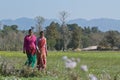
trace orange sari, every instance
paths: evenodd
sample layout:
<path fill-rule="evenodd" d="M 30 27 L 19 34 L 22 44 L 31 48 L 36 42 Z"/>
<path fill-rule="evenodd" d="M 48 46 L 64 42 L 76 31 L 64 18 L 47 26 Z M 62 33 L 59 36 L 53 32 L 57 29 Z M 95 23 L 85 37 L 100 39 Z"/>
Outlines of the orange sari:
<path fill-rule="evenodd" d="M 38 51 L 37 58 L 37 62 L 38 70 L 43 69 L 47 68 L 46 67 L 46 61 L 47 63 L 46 59 L 47 51 L 46 42 L 46 38 L 44 37 L 40 38 L 39 37 L 38 43 L 39 53 Z"/>

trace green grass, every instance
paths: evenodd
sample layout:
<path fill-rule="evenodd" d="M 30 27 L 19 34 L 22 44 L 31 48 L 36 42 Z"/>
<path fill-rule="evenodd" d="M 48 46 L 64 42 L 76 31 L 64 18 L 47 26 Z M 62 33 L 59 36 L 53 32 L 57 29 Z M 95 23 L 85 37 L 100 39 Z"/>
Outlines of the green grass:
<path fill-rule="evenodd" d="M 47 58 L 47 69 L 46 74 L 41 73 L 41 76 L 37 77 L 39 76 L 24 78 L 26 77 L 21 77 L 17 76 L 22 80 L 69 80 L 72 74 L 74 78 L 75 76 L 80 77 L 81 80 L 88 80 L 87 77 L 88 74 L 90 73 L 96 75 L 99 79 L 102 73 L 103 74 L 104 71 L 111 75 L 112 80 L 113 80 L 115 75 L 120 72 L 120 52 L 118 51 L 93 51 L 77 52 L 57 52 L 53 51 L 55 52 L 49 52 Z M 14 63 L 17 68 L 20 69 L 23 67 L 24 63 L 27 60 L 26 55 L 21 52 L 11 51 L 0 51 L 0 57 L 1 55 L 0 61 L 4 60 L 5 59 L 11 62 L 12 63 Z M 80 58 L 80 63 L 77 63 L 77 67 L 75 69 L 71 70 L 66 69 L 64 65 L 64 61 L 62 59 L 63 56 L 67 56 L 69 58 L 76 58 L 74 59 Z M 89 70 L 87 73 L 83 72 L 80 68 L 81 65 L 87 65 Z M 1 75 L 0 79 L 4 80 L 7 77 L 3 75 Z M 7 76 L 9 78 L 12 76 Z"/>

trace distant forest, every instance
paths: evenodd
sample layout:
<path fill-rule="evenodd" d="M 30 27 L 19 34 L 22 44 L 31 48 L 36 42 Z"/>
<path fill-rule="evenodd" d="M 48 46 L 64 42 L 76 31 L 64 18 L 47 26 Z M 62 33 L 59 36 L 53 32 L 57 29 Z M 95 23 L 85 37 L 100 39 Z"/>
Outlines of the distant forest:
<path fill-rule="evenodd" d="M 98 27 L 87 27 L 81 28 L 83 27 L 76 25 L 78 24 L 64 24 L 64 21 L 62 25 L 58 23 L 54 22 L 50 22 L 52 23 L 44 29 L 45 35 L 45 36 L 47 39 L 47 46 L 48 50 L 64 50 L 62 51 L 69 50 L 74 50 L 78 48 L 80 49 L 83 48 L 90 46 L 94 46 L 96 45 L 98 46 L 98 50 L 107 50 L 120 49 L 120 33 L 118 31 L 114 31 L 110 30 L 110 31 L 103 32 L 98 29 Z M 2 30 L 1 28 L 0 31 L 0 51 L 21 51 L 23 47 L 23 42 L 25 35 L 29 34 L 28 33 L 28 30 L 18 30 L 18 26 L 16 25 L 4 25 Z M 38 37 L 39 35 L 39 31 L 42 30 L 41 23 L 43 22 L 41 22 L 35 27 L 30 27 L 34 30 L 34 34 Z"/>

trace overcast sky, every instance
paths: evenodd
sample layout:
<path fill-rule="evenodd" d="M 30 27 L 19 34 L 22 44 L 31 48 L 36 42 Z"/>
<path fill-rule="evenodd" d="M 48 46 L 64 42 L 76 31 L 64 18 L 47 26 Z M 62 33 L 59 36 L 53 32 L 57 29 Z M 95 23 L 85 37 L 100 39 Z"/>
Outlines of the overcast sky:
<path fill-rule="evenodd" d="M 120 0 L 0 0 L 0 20 L 3 19 L 16 19 L 22 17 L 34 18 L 34 17 L 38 16 L 42 16 L 42 17 L 50 19 L 50 18 L 54 18 L 58 19 L 59 15 L 59 12 L 64 11 L 68 12 L 69 14 L 69 18 L 67 19 L 74 19 L 79 18 L 90 19 L 101 18 L 105 18 L 120 19 Z"/>

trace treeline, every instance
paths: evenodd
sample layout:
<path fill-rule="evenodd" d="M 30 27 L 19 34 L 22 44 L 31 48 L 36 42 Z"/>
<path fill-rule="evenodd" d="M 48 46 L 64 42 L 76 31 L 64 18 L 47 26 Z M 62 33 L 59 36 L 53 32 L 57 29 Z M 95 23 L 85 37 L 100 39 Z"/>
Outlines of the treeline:
<path fill-rule="evenodd" d="M 7 51 L 5 50 L 9 51 L 7 50 L 13 51 L 22 50 L 23 39 L 25 35 L 25 31 L 22 31 L 18 30 L 18 26 L 17 25 L 13 25 L 9 26 L 5 25 L 4 24 L 3 29 L 0 30 L 0 50 L 2 50 Z"/>
<path fill-rule="evenodd" d="M 97 45 L 98 47 L 98 49 L 120 49 L 120 33 L 117 31 L 111 31 L 103 32 L 98 29 L 98 27 L 87 27 L 81 28 L 83 27 L 76 25 L 78 24 L 69 24 L 62 26 L 60 24 L 53 22 L 48 26 L 46 27 L 44 31 L 45 31 L 45 36 L 47 39 L 47 44 L 48 50 L 73 50 L 79 48 L 85 48 L 85 47 Z M 0 50 L 3 51 L 1 50 L 15 51 L 22 50 L 24 36 L 29 32 L 26 30 L 18 30 L 18 26 L 17 25 L 13 25 L 9 26 L 4 24 L 3 29 L 0 30 Z M 35 31 L 37 30 L 34 30 L 36 35 L 38 38 L 38 32 Z M 34 29 L 33 26 L 32 28 Z"/>

